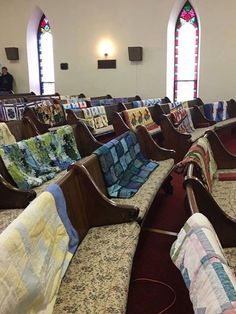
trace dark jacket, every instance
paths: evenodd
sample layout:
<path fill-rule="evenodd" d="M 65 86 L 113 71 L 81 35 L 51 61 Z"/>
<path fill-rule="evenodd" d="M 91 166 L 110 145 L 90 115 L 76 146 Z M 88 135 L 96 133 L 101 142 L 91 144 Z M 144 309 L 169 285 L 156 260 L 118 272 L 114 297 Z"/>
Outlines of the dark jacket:
<path fill-rule="evenodd" d="M 9 73 L 8 73 L 5 75 L 0 76 L 0 91 L 12 91 L 13 89 L 13 76 Z"/>

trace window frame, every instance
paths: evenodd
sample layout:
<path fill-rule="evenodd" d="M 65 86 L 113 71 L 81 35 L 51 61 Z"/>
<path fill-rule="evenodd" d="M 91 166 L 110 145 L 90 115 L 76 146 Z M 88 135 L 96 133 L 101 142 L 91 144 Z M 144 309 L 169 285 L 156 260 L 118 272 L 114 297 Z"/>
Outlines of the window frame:
<path fill-rule="evenodd" d="M 175 26 L 174 48 L 174 76 L 173 93 L 173 97 L 174 101 L 178 101 L 178 83 L 181 82 L 193 82 L 193 99 L 197 98 L 198 94 L 198 79 L 199 57 L 199 25 L 197 16 L 196 12 L 190 2 L 187 0 L 182 7 L 177 18 Z M 190 23 L 194 26 L 195 30 L 195 45 L 194 66 L 194 79 L 178 79 L 179 69 L 178 65 L 179 55 L 179 31 L 182 26 L 181 19 L 182 13 L 185 9 L 186 6 L 190 6 L 190 10 L 188 12 L 192 10 L 194 14 L 193 17 L 195 18 L 193 23 L 190 22 L 191 18 L 185 23 Z"/>
<path fill-rule="evenodd" d="M 42 80 L 42 69 L 40 55 L 41 57 L 40 48 L 40 40 L 42 35 L 43 35 L 41 30 L 41 26 L 42 22 L 45 18 L 47 19 L 49 28 L 51 33 L 51 28 L 47 17 L 43 14 L 39 22 L 37 33 L 37 43 L 38 55 L 39 73 L 39 78 L 40 90 L 40 94 L 44 95 L 44 84 L 49 84 L 47 83 L 54 84 L 54 93 L 55 91 L 55 78 L 54 81 L 50 81 L 44 82 Z"/>

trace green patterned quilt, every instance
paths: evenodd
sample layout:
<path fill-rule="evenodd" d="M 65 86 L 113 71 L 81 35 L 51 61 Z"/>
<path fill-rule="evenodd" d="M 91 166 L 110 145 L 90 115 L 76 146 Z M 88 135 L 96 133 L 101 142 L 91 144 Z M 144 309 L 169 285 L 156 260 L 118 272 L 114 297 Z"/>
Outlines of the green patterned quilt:
<path fill-rule="evenodd" d="M 9 173 L 19 188 L 23 190 L 27 190 L 34 187 L 39 186 L 43 183 L 51 179 L 59 172 L 66 169 L 70 165 L 81 158 L 81 157 L 77 148 L 73 132 L 71 126 L 64 126 L 56 130 L 9 145 L 4 145 L 0 147 L 0 155 Z"/>

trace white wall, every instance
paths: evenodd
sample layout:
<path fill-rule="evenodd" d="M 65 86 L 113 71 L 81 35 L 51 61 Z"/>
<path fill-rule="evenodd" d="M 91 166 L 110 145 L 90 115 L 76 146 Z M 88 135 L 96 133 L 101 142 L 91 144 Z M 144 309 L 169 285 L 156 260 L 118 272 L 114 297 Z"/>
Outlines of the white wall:
<path fill-rule="evenodd" d="M 16 0 L 6 1 L 0 0 L 1 9 L 0 14 L 0 63 L 6 65 L 14 76 L 17 84 L 17 92 L 29 91 L 26 40 L 27 26 L 37 5 L 49 19 L 54 38 L 54 46 L 56 90 L 63 94 L 72 94 L 82 92 L 89 96 L 100 95 L 109 93 L 115 96 L 130 96 L 138 93 L 143 97 L 160 97 L 166 95 L 167 49 L 167 27 L 174 6 L 178 6 L 180 0 L 118 0 L 92 0 L 88 1 L 76 0 L 65 1 L 61 0 Z M 236 8 L 236 2 L 232 0 L 227 0 L 227 7 L 225 2 L 218 0 L 192 0 L 195 10 L 200 14 L 201 31 L 200 72 L 199 97 L 206 101 L 235 97 L 236 74 L 236 21 L 234 17 Z M 108 57 L 117 59 L 117 69 L 97 70 L 97 61 L 100 57 L 97 51 L 98 44 L 102 38 L 110 38 L 114 44 L 114 54 Z M 143 61 L 135 64 L 128 60 L 128 46 L 143 46 Z M 8 46 L 19 46 L 20 60 L 13 62 L 7 61 L 4 49 Z M 61 62 L 69 62 L 69 71 L 60 70 Z"/>
<path fill-rule="evenodd" d="M 232 0 L 223 1 L 219 0 L 209 1 L 195 0 L 201 20 L 201 46 L 200 57 L 201 61 L 200 66 L 200 95 L 203 99 L 210 100 L 236 98 L 236 21 L 235 17 L 236 9 L 236 1 Z"/>

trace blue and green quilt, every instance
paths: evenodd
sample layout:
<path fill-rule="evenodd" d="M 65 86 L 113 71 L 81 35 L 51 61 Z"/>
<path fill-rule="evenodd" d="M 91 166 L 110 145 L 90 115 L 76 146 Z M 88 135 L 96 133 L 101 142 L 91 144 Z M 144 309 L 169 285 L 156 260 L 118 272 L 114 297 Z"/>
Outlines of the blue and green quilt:
<path fill-rule="evenodd" d="M 0 148 L 0 155 L 9 173 L 17 185 L 22 190 L 27 190 L 34 187 L 39 186 L 43 183 L 53 178 L 59 172 L 66 169 L 70 165 L 81 158 L 78 150 L 76 144 L 72 128 L 71 126 L 64 126 L 50 132 L 25 140 L 9 145 L 2 145 Z"/>
<path fill-rule="evenodd" d="M 108 194 L 110 197 L 125 198 L 129 198 L 134 195 L 147 179 L 154 169 L 158 167 L 159 163 L 145 158 L 142 153 L 138 142 L 135 133 L 129 131 L 98 148 L 95 152 L 99 159 L 107 188 Z"/>

